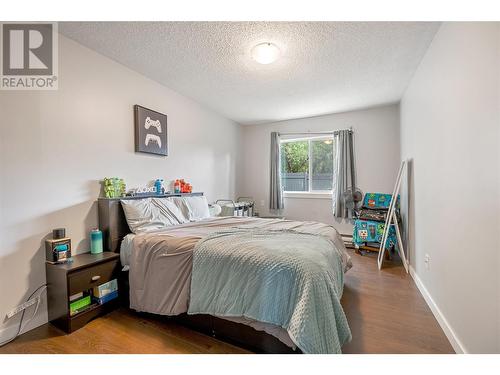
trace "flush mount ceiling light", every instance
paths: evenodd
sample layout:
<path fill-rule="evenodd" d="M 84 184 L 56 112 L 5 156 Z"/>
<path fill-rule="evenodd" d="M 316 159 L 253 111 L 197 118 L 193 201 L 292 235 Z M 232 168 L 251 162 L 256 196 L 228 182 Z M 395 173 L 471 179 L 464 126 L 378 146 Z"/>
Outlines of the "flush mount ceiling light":
<path fill-rule="evenodd" d="M 258 44 L 252 48 L 251 52 L 252 58 L 256 61 L 261 64 L 268 64 L 272 63 L 278 59 L 280 55 L 280 51 L 278 47 L 272 43 L 266 42 Z"/>

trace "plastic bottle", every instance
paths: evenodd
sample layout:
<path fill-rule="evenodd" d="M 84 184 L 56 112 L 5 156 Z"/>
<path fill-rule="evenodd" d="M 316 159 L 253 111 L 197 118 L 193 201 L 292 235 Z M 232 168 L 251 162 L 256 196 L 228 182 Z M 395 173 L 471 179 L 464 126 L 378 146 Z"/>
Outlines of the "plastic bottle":
<path fill-rule="evenodd" d="M 103 251 L 103 237 L 102 232 L 98 229 L 96 228 L 91 231 L 90 237 L 91 235 L 91 253 L 94 254 L 102 253 Z"/>

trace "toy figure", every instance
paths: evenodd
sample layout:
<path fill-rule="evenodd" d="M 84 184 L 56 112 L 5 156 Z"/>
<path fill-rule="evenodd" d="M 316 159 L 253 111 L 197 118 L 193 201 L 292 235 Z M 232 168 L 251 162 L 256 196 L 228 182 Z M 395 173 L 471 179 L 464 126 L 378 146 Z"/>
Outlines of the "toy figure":
<path fill-rule="evenodd" d="M 156 179 L 154 185 L 156 189 L 156 194 L 159 195 L 164 194 L 163 181 L 163 179 Z"/>
<path fill-rule="evenodd" d="M 191 193 L 192 191 L 192 185 L 184 181 L 184 179 L 176 179 L 174 183 L 174 192 L 177 193 Z"/>

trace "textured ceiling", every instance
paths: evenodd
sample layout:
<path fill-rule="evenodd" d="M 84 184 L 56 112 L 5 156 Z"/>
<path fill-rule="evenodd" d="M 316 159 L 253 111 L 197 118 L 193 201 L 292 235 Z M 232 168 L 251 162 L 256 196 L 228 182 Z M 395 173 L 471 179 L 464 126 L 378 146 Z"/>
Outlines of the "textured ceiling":
<path fill-rule="evenodd" d="M 344 111 L 399 101 L 405 89 L 439 26 L 439 23 L 417 22 L 101 22 L 59 23 L 60 32 L 74 40 L 197 101 L 227 117 L 243 124 L 261 123 Z M 261 65 L 251 59 L 250 50 L 254 45 L 267 41 L 275 43 L 282 50 L 282 57 L 273 64 Z"/>

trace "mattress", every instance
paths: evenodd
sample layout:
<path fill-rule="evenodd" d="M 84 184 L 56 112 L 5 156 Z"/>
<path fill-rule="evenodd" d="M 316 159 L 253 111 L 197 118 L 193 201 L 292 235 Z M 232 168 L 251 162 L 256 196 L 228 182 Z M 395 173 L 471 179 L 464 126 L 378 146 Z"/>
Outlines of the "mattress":
<path fill-rule="evenodd" d="M 121 246 L 121 260 L 124 267 L 130 267 L 129 279 L 130 283 L 130 307 L 135 310 L 163 315 L 177 315 L 187 312 L 189 306 L 193 248 L 201 239 L 225 228 L 261 228 L 281 230 L 299 230 L 304 233 L 312 233 L 331 237 L 343 248 L 343 244 L 337 232 L 330 226 L 314 222 L 300 222 L 275 219 L 265 219 L 242 217 L 217 217 L 198 222 L 182 224 L 151 232 L 134 235 L 127 235 L 124 239 Z M 242 317 L 221 317 L 220 318 L 247 325 L 272 335 L 288 346 L 294 348 L 294 344 L 286 330 L 279 326 Z M 350 267 L 350 257 L 344 252 L 342 262 L 344 266 L 344 271 Z"/>

